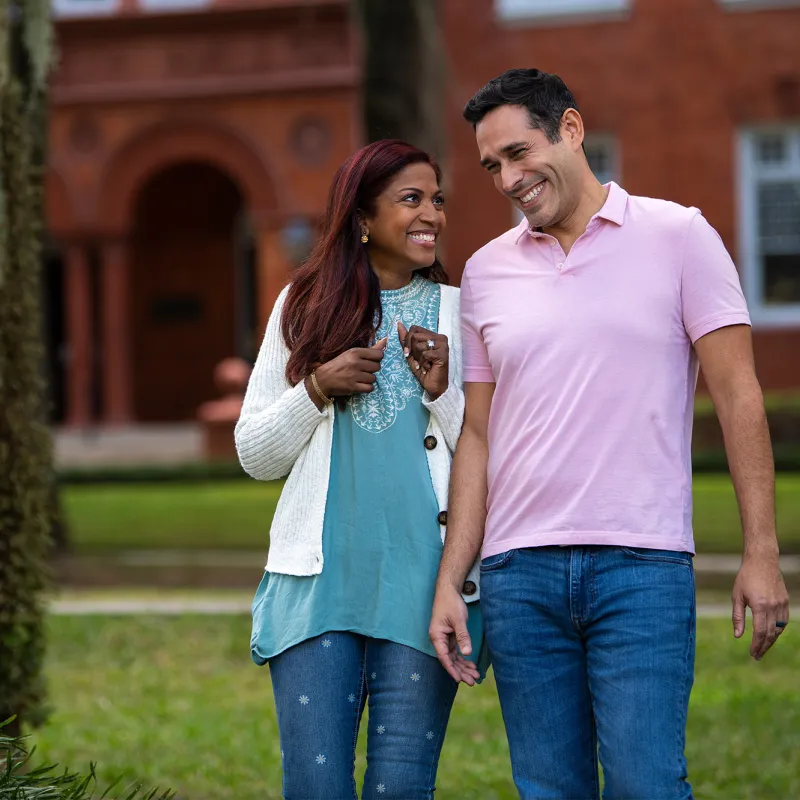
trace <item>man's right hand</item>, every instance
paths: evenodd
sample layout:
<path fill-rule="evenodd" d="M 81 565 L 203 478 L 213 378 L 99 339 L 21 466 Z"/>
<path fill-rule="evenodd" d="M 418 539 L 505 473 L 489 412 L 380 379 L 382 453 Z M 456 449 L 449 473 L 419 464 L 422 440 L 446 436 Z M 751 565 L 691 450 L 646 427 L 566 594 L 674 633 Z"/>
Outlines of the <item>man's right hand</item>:
<path fill-rule="evenodd" d="M 373 391 L 376 380 L 375 374 L 379 371 L 388 341 L 388 336 L 369 348 L 352 348 L 316 369 L 315 377 L 321 390 L 327 397 L 348 396 L 357 393 L 369 393 Z M 314 389 L 307 385 L 310 397 L 316 402 Z"/>
<path fill-rule="evenodd" d="M 441 664 L 454 680 L 473 686 L 479 677 L 479 673 L 475 664 L 464 657 L 472 653 L 472 644 L 467 628 L 468 611 L 467 606 L 460 593 L 454 586 L 437 586 L 429 630 L 429 636 Z"/>

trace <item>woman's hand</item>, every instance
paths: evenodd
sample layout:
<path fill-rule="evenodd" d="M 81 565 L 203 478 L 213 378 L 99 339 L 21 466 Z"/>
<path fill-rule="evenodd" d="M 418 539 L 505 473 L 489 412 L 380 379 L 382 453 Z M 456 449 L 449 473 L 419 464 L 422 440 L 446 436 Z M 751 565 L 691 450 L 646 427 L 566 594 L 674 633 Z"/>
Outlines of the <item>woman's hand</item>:
<path fill-rule="evenodd" d="M 400 321 L 398 327 L 398 335 L 411 370 L 431 399 L 435 400 L 447 390 L 449 383 L 448 371 L 449 361 L 449 344 L 446 336 L 415 326 L 408 331 Z"/>
<path fill-rule="evenodd" d="M 384 338 L 369 348 L 353 348 L 317 368 L 315 376 L 320 389 L 327 397 L 348 396 L 357 393 L 368 393 L 373 391 L 376 380 L 375 373 L 379 372 L 388 339 Z M 317 394 L 309 377 L 304 380 L 308 394 L 320 410 L 325 406 L 322 400 Z"/>

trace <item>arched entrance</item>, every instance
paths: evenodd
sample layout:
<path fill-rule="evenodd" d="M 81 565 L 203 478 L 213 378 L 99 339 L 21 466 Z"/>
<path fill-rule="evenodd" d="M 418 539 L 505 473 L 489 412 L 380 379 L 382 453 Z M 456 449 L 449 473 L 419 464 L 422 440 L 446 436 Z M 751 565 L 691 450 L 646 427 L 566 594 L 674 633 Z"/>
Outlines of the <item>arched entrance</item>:
<path fill-rule="evenodd" d="M 92 424 L 125 425 L 137 422 L 170 422 L 194 420 L 199 406 L 218 395 L 212 377 L 218 361 L 236 355 L 252 360 L 272 304 L 287 281 L 289 264 L 282 236 L 287 218 L 274 190 L 275 182 L 260 150 L 237 129 L 207 118 L 166 118 L 138 130 L 114 149 L 99 171 L 96 189 L 83 204 L 81 218 L 61 236 L 66 309 L 65 417 L 68 425 Z"/>
<path fill-rule="evenodd" d="M 243 221 L 245 205 L 241 192 L 232 179 L 217 167 L 201 162 L 182 162 L 164 168 L 146 181 L 136 198 L 130 245 L 130 320 L 132 356 L 132 394 L 134 419 L 144 422 L 161 422 L 194 419 L 198 406 L 218 394 L 213 382 L 214 367 L 224 358 L 241 352 L 244 332 L 254 324 L 255 296 L 243 289 L 252 282 L 252 251 Z"/>

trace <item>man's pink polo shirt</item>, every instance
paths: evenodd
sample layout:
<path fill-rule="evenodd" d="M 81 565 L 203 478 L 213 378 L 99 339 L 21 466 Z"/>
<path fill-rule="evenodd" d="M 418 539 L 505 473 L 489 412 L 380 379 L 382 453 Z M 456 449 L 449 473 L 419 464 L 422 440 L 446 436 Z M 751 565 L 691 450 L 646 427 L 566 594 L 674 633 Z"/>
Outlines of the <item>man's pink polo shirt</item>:
<path fill-rule="evenodd" d="M 698 369 L 693 342 L 717 328 L 750 322 L 736 270 L 718 235 L 697 210 L 669 202 L 632 196 L 611 182 L 607 200 L 567 256 L 552 236 L 530 231 L 526 221 L 486 245 L 466 263 L 461 292 L 465 382 L 494 382 L 496 386 L 489 423 L 488 514 L 482 554 L 484 558 L 510 549 L 550 545 L 611 545 L 695 552 L 692 531 L 691 461 L 690 450 L 694 395 Z"/>

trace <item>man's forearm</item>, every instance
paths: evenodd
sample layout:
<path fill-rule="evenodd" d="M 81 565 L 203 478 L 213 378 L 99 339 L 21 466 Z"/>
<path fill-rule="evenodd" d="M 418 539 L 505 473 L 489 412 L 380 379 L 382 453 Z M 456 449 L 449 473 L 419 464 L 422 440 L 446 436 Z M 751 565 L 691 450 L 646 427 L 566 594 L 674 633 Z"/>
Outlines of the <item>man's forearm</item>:
<path fill-rule="evenodd" d="M 763 400 L 759 387 L 755 387 L 728 399 L 717 409 L 724 436 L 730 471 L 737 497 L 742 522 L 744 555 L 778 555 L 775 519 L 775 485 L 773 457 Z"/>
<path fill-rule="evenodd" d="M 449 499 L 447 534 L 439 571 L 438 585 L 458 587 L 459 593 L 463 582 L 479 553 L 483 539 L 486 516 L 487 492 L 488 443 L 486 439 L 465 428 L 459 440 L 453 460 Z"/>

